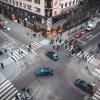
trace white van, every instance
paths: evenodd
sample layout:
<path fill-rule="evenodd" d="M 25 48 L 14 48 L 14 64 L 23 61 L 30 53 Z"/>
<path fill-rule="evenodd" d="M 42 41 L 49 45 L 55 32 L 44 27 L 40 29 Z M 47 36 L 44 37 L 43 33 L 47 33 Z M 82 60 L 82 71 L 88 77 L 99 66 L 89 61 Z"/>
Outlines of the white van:
<path fill-rule="evenodd" d="M 94 29 L 95 27 L 96 29 L 96 23 L 94 22 L 92 23 L 88 23 L 87 28 L 86 26 L 86 31 L 90 31 Z"/>

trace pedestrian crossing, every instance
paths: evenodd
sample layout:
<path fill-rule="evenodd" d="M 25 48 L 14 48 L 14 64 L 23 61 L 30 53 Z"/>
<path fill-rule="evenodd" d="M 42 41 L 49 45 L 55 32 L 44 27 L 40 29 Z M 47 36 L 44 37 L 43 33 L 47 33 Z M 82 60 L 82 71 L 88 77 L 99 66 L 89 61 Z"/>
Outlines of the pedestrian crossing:
<path fill-rule="evenodd" d="M 10 53 L 10 57 L 15 61 L 19 60 L 25 56 L 30 53 L 32 54 L 36 54 L 36 50 L 43 46 L 41 43 L 37 42 L 34 42 L 30 44 L 31 45 L 30 52 L 28 51 L 29 47 L 29 46 L 28 44 L 27 46 L 16 50 Z"/>
<path fill-rule="evenodd" d="M 10 57 L 15 61 L 19 60 L 24 57 L 24 56 L 28 54 L 27 52 L 20 48 L 21 49 L 14 50 L 16 51 L 11 52 Z"/>
<path fill-rule="evenodd" d="M 33 42 L 32 44 L 31 42 L 31 49 L 33 52 L 37 50 L 44 45 L 40 44 L 42 43 L 37 42 Z M 28 48 L 30 46 L 25 46 Z"/>
<path fill-rule="evenodd" d="M 97 89 L 91 98 L 91 100 L 100 100 L 100 89 Z"/>
<path fill-rule="evenodd" d="M 10 81 L 5 78 L 5 80 L 3 80 L 0 84 L 0 100 L 16 100 L 16 97 L 15 96 L 20 94 L 18 91 Z"/>

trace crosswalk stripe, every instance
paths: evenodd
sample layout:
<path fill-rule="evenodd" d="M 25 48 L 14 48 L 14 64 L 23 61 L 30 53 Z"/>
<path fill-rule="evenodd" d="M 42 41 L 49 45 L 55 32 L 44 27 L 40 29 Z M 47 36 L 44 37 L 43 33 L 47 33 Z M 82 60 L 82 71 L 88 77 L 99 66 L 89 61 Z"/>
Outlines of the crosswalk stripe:
<path fill-rule="evenodd" d="M 95 93 L 94 96 L 98 98 L 99 100 L 100 98 L 100 96 Z"/>
<path fill-rule="evenodd" d="M 14 86 L 12 85 L 10 85 L 7 89 L 0 94 L 2 96 L 9 90 Z"/>
<path fill-rule="evenodd" d="M 14 91 L 7 99 L 7 100 L 11 100 L 11 99 L 14 95 L 18 93 L 18 90 Z"/>
<path fill-rule="evenodd" d="M 22 94 L 18 93 L 15 95 L 18 95 L 19 99 L 20 100 L 22 100 L 20 96 Z M 14 97 L 10 100 L 16 100 L 16 97 Z M 8 97 L 8 99 L 9 99 L 9 98 Z"/>
<path fill-rule="evenodd" d="M 82 54 L 80 51 L 77 55 L 78 56 Z"/>
<path fill-rule="evenodd" d="M 33 42 L 34 45 L 41 47 L 43 45 L 37 42 Z"/>
<path fill-rule="evenodd" d="M 36 47 L 39 48 L 41 47 L 41 45 L 34 43 L 31 44 L 31 45 Z"/>
<path fill-rule="evenodd" d="M 94 57 L 94 55 L 93 55 L 89 57 L 90 58 L 86 60 L 89 61 L 93 59 Z"/>
<path fill-rule="evenodd" d="M 99 100 L 97 98 L 93 96 L 92 99 L 95 100 Z"/>
<path fill-rule="evenodd" d="M 40 47 L 37 47 L 34 45 L 32 45 L 32 49 L 35 50 L 36 50 Z"/>
<path fill-rule="evenodd" d="M 74 46 L 72 44 L 71 47 L 67 50 L 70 51 L 72 50 Z"/>
<path fill-rule="evenodd" d="M 0 89 L 9 82 L 11 81 L 8 80 L 6 81 L 2 84 L 0 85 Z"/>
<path fill-rule="evenodd" d="M 96 91 L 97 94 L 100 95 L 100 92 Z"/>
<path fill-rule="evenodd" d="M 13 55 L 11 55 L 11 58 L 16 61 L 19 60 Z"/>
<path fill-rule="evenodd" d="M 84 54 L 85 58 L 89 53 L 85 51 Z"/>
<path fill-rule="evenodd" d="M 24 53 L 25 55 L 24 56 L 28 54 L 26 51 L 20 48 L 20 49 L 23 53 L 22 54 Z"/>
<path fill-rule="evenodd" d="M 92 75 L 97 76 L 99 75 L 94 71 L 93 73 L 92 71 Z"/>
<path fill-rule="evenodd" d="M 11 85 L 10 81 L 9 83 L 4 86 L 6 87 L 3 86 L 0 90 L 0 92 L 7 88 L 10 84 Z"/>
<path fill-rule="evenodd" d="M 100 92 L 100 89 L 97 90 Z"/>
<path fill-rule="evenodd" d="M 18 92 L 18 90 L 16 90 L 15 86 L 12 90 L 5 94 L 6 95 L 2 97 L 1 100 L 7 100 L 4 98 L 7 98 L 11 93 L 15 91 Z"/>
<path fill-rule="evenodd" d="M 96 72 L 99 74 L 100 74 L 100 70 L 96 68 L 95 71 Z"/>
<path fill-rule="evenodd" d="M 14 55 L 14 58 L 19 59 L 21 58 L 16 54 L 16 50 L 15 52 L 14 50 L 13 55 L 10 55 L 13 57 Z"/>
<path fill-rule="evenodd" d="M 17 57 L 19 59 L 23 57 L 20 53 L 19 55 L 19 51 L 14 51 L 14 53 Z"/>
<path fill-rule="evenodd" d="M 32 46 L 39 48 L 42 47 L 40 45 L 33 43 L 32 42 Z"/>

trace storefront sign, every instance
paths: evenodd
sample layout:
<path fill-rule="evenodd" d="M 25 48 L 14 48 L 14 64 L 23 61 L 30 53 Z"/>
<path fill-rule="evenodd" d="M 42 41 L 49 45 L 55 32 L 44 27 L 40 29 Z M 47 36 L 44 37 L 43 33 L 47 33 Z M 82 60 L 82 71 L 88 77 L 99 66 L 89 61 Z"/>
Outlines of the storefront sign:
<path fill-rule="evenodd" d="M 51 30 L 52 26 L 52 18 L 48 18 L 50 19 L 47 19 L 47 30 Z"/>

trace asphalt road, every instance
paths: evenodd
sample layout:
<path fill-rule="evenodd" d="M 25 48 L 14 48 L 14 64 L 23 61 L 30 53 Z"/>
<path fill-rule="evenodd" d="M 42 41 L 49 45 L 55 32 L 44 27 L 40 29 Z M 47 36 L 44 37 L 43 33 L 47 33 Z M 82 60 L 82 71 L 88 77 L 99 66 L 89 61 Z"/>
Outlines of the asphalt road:
<path fill-rule="evenodd" d="M 13 81 L 14 85 L 20 90 L 21 88 L 26 87 L 30 88 L 33 95 L 36 100 L 67 100 L 65 99 L 72 100 L 83 100 L 83 97 L 85 94 L 86 93 L 77 88 L 73 85 L 73 81 L 78 78 L 78 74 L 80 73 L 80 66 L 77 66 L 77 63 L 70 64 L 73 60 L 73 58 L 69 56 L 69 53 L 65 51 L 61 52 L 58 52 L 60 59 L 59 61 L 55 62 L 51 60 L 44 55 L 44 53 L 47 49 L 46 47 L 45 49 L 39 50 L 35 62 L 31 65 L 24 66 L 25 68 L 25 70 L 20 73 Z M 54 70 L 54 74 L 53 76 L 37 77 L 33 74 L 34 70 L 40 67 L 44 67 L 42 66 L 47 67 L 52 67 Z M 50 49 L 49 46 L 48 49 Z"/>

